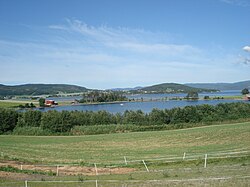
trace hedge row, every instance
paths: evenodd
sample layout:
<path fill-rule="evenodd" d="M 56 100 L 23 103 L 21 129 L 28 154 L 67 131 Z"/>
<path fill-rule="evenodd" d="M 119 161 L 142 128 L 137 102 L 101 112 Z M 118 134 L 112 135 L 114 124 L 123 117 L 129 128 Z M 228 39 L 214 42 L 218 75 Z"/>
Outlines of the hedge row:
<path fill-rule="evenodd" d="M 238 103 L 231 103 L 219 104 L 215 106 L 207 105 L 187 106 L 183 108 L 177 108 L 161 110 L 157 109 L 153 109 L 150 113 L 144 113 L 140 110 L 136 111 L 126 111 L 122 114 L 120 113 L 114 114 L 103 111 L 94 112 L 90 111 L 61 111 L 63 112 L 53 111 L 43 112 L 35 110 L 31 110 L 24 112 L 19 112 L 8 109 L 0 109 L 0 134 L 6 134 L 8 133 L 30 135 L 48 135 L 65 134 L 63 135 L 71 134 L 75 135 L 90 134 L 97 134 L 121 132 L 141 131 L 150 130 L 161 130 L 183 128 L 193 126 L 199 126 L 205 123 L 219 122 L 242 119 L 250 119 L 250 103 L 236 102 Z"/>

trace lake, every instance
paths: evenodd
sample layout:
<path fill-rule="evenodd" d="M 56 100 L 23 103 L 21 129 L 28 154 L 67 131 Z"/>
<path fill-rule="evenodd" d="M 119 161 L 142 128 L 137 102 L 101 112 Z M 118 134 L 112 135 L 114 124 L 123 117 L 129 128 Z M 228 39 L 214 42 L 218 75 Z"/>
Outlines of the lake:
<path fill-rule="evenodd" d="M 184 97 L 188 94 L 186 93 L 167 93 L 163 94 L 139 94 L 129 95 L 125 95 L 127 98 L 132 99 L 138 100 L 142 98 L 144 99 L 142 100 L 155 100 L 164 98 L 177 97 Z M 226 90 L 226 91 L 207 93 L 199 93 L 199 97 L 203 98 L 204 96 L 208 96 L 212 97 L 217 96 L 215 97 L 232 96 L 240 96 L 241 94 L 241 90 Z M 74 101 L 75 99 L 78 100 L 82 99 L 82 96 L 67 96 L 65 97 L 49 97 L 46 99 L 51 100 L 49 99 L 54 100 L 58 102 L 67 101 Z"/>
<path fill-rule="evenodd" d="M 141 94 L 129 95 L 125 95 L 130 99 L 135 99 L 135 100 L 143 98 L 143 100 L 154 100 L 163 98 L 184 97 L 188 94 L 186 93 L 166 93 L 162 94 Z M 241 94 L 241 90 L 225 90 L 227 91 L 215 92 L 209 92 L 199 93 L 199 97 L 202 98 L 205 96 L 214 97 L 232 96 L 240 96 Z"/>
<path fill-rule="evenodd" d="M 76 105 L 64 106 L 57 106 L 53 108 L 45 108 L 41 110 L 43 111 L 54 110 L 61 111 L 65 110 L 70 111 L 78 110 L 79 111 L 98 111 L 105 110 L 111 113 L 122 113 L 127 110 L 141 110 L 146 113 L 149 113 L 153 108 L 164 109 L 170 109 L 176 107 L 181 107 L 197 105 L 206 104 L 212 105 L 216 105 L 220 103 L 242 102 L 250 102 L 242 100 L 243 101 L 235 100 L 200 100 L 196 101 L 176 100 L 171 100 L 169 101 L 158 101 L 138 102 L 125 102 L 121 103 L 103 104 Z"/>
<path fill-rule="evenodd" d="M 126 95 L 130 99 L 140 100 L 142 97 L 145 102 L 126 102 L 107 104 L 108 103 L 102 104 L 87 104 L 77 105 L 61 106 L 57 106 L 53 108 L 47 108 L 40 110 L 43 111 L 54 110 L 61 111 L 65 110 L 70 111 L 78 110 L 79 111 L 96 111 L 105 110 L 112 113 L 122 113 L 127 110 L 141 110 L 146 113 L 149 113 L 153 108 L 164 109 L 170 109 L 176 107 L 182 107 L 196 105 L 207 104 L 212 105 L 216 105 L 220 103 L 243 102 L 249 102 L 247 101 L 231 100 L 227 99 L 221 100 L 200 100 L 196 101 L 178 100 L 168 100 L 170 101 L 160 100 L 163 98 L 184 97 L 188 94 L 184 93 L 177 93 L 173 94 L 146 94 Z M 199 93 L 199 97 L 202 98 L 207 95 L 207 96 L 214 97 L 233 96 L 237 96 L 241 95 L 241 90 L 230 90 L 228 91 L 217 92 L 211 93 Z M 52 99 L 59 102 L 62 101 L 72 101 L 75 99 L 79 99 L 83 98 L 80 96 L 73 96 L 71 97 L 51 97 L 46 99 Z"/>

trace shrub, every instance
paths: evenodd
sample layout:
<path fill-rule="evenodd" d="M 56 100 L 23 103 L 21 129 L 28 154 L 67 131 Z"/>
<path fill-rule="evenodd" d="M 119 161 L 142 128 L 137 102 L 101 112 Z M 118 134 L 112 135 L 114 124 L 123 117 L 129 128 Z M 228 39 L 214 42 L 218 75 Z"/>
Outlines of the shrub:
<path fill-rule="evenodd" d="M 42 129 L 41 127 L 30 127 L 24 126 L 26 127 L 17 127 L 13 130 L 13 134 L 16 135 L 22 135 L 37 136 L 47 136 L 52 134 L 52 132 L 46 129 Z"/>

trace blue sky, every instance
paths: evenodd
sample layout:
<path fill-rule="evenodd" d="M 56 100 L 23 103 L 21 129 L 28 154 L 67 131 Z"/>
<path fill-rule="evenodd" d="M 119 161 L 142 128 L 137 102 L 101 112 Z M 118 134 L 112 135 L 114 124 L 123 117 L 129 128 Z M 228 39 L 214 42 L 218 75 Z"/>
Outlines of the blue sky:
<path fill-rule="evenodd" d="M 167 82 L 187 83 L 192 82 L 236 82 L 250 79 L 250 0 L 71 0 L 0 0 L 0 62 L 1 68 L 0 83 L 9 85 L 29 83 L 63 83 L 80 85 L 85 87 L 103 89 L 107 88 L 143 86 Z"/>

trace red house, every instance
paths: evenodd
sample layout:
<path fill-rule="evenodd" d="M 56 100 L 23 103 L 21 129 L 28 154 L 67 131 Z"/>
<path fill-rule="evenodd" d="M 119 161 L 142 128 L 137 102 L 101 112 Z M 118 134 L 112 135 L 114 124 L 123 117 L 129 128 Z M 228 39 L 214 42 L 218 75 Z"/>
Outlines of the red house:
<path fill-rule="evenodd" d="M 250 102 L 250 94 L 247 94 L 246 96 L 246 100 L 249 100 Z"/>
<path fill-rule="evenodd" d="M 45 106 L 50 107 L 54 105 L 58 105 L 58 103 L 53 100 L 46 100 L 45 102 Z"/>

